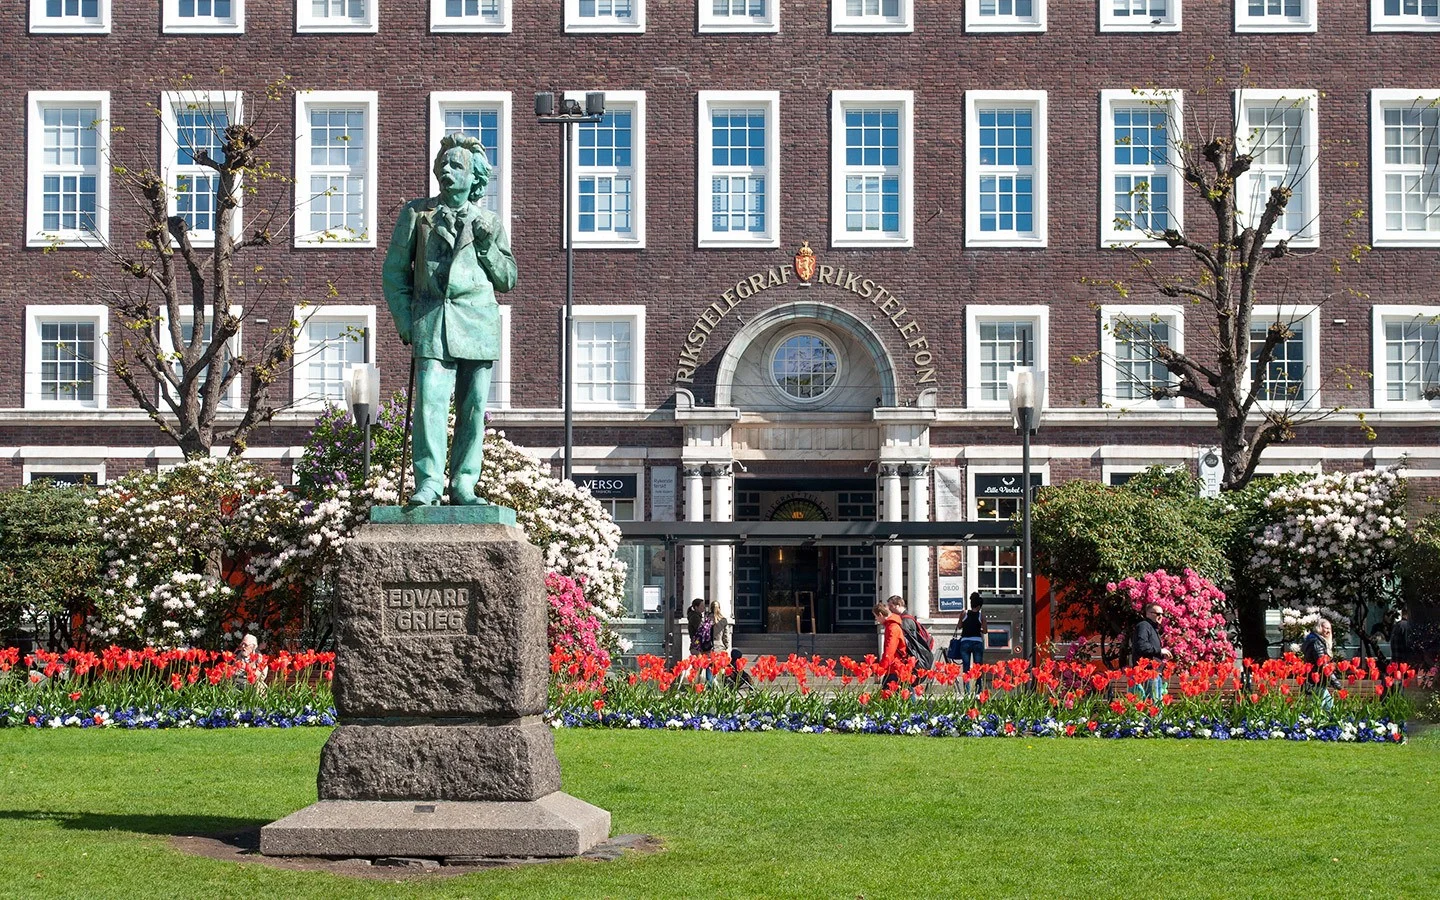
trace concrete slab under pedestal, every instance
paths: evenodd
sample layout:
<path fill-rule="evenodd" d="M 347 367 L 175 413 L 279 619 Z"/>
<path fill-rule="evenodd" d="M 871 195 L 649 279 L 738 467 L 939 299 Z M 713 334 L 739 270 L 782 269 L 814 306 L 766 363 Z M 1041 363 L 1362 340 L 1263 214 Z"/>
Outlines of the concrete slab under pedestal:
<path fill-rule="evenodd" d="M 390 801 L 321 800 L 261 829 L 261 853 L 272 856 L 311 856 L 339 858 L 411 857 L 426 858 L 478 857 L 493 858 L 578 856 L 609 836 L 610 813 L 560 791 L 530 802 Z"/>

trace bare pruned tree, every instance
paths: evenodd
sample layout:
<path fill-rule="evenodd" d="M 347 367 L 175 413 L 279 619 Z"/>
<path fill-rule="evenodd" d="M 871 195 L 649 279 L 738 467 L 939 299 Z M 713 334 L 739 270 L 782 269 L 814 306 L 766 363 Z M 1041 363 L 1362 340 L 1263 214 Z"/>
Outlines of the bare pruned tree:
<path fill-rule="evenodd" d="M 1224 490 L 1240 489 L 1252 479 L 1265 448 L 1291 440 L 1299 427 L 1337 412 L 1318 405 L 1320 379 L 1313 346 L 1318 310 L 1336 295 L 1292 297 L 1287 274 L 1273 269 L 1318 253 L 1319 200 L 1315 177 L 1318 164 L 1314 94 L 1252 91 L 1242 87 L 1235 95 L 1233 116 L 1187 135 L 1181 119 L 1178 92 L 1139 90 L 1112 105 L 1115 164 L 1113 244 L 1129 252 L 1137 282 L 1149 293 L 1173 304 L 1131 315 L 1123 307 L 1101 307 L 1113 351 L 1100 353 L 1116 403 L 1189 400 L 1215 413 Z M 1122 301 L 1131 299 L 1136 289 L 1121 279 L 1085 278 L 1083 282 L 1112 290 Z M 1182 222 L 1173 199 L 1182 190 L 1202 211 Z M 1369 248 L 1354 242 L 1331 263 L 1337 269 Z M 1179 264 L 1158 261 L 1150 251 L 1168 247 L 1184 254 Z M 1347 233 L 1364 215 L 1356 204 L 1346 213 Z M 1339 368 L 1332 374 L 1352 382 L 1363 374 Z"/>
<path fill-rule="evenodd" d="M 268 141 L 276 140 L 284 117 L 267 120 L 265 113 L 291 95 L 287 76 L 269 84 L 253 98 L 232 90 L 206 91 L 193 88 L 188 75 L 152 109 L 160 125 L 161 151 L 157 159 L 136 148 L 137 166 L 121 163 L 114 138 L 124 131 L 106 123 L 112 139 L 105 142 L 116 195 L 126 201 L 134 216 L 111 214 L 112 238 L 96 242 L 111 265 L 108 273 L 70 272 L 73 283 L 88 296 L 98 298 L 110 309 L 109 368 L 139 406 L 188 457 L 209 455 L 212 447 L 225 446 L 232 456 L 243 452 L 252 433 L 291 402 L 280 389 L 296 362 L 297 310 L 311 305 L 293 295 L 288 277 L 272 277 L 254 256 L 290 227 L 297 208 L 289 202 L 291 180 L 277 172 L 266 153 Z M 242 327 L 263 329 L 260 339 L 250 332 L 241 346 Z"/>

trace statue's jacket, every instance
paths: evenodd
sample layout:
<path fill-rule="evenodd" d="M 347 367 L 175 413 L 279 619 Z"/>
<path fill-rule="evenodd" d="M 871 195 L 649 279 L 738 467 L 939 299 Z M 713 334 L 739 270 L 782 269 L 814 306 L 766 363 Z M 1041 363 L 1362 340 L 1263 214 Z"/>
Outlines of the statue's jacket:
<path fill-rule="evenodd" d="M 466 226 L 459 229 L 452 246 L 448 231 L 436 223 L 436 211 L 442 202 L 434 197 L 407 203 L 399 215 L 384 263 L 383 286 L 389 310 L 402 336 L 409 329 L 414 357 L 447 360 L 499 360 L 501 353 L 501 324 L 496 292 L 508 292 L 516 284 L 517 270 L 505 227 L 496 213 L 468 202 L 461 212 Z"/>

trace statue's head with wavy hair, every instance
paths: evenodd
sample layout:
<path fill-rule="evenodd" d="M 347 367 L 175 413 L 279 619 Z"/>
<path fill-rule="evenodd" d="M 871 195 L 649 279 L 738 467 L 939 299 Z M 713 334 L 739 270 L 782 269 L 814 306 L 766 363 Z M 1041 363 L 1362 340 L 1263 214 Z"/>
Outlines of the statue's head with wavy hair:
<path fill-rule="evenodd" d="M 492 170 L 487 158 L 486 152 L 479 139 L 456 132 L 443 136 L 432 170 L 439 177 L 444 157 L 450 150 L 458 148 L 468 152 L 471 160 L 472 183 L 468 199 L 471 203 L 480 201 L 491 177 Z"/>

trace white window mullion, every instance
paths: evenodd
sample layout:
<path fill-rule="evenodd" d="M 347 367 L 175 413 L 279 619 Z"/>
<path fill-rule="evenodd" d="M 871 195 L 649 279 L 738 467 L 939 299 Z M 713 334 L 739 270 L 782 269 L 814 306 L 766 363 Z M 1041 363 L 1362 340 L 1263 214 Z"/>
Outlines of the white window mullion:
<path fill-rule="evenodd" d="M 1098 0 L 1100 7 L 1100 30 L 1120 32 L 1172 32 L 1181 30 L 1181 0 Z"/>
<path fill-rule="evenodd" d="M 575 200 L 570 213 L 570 230 L 577 248 L 644 248 L 645 241 L 645 93 L 640 91 L 606 91 L 606 114 L 602 122 L 578 124 L 572 151 L 572 196 Z M 583 92 L 567 93 L 567 98 L 583 99 Z"/>
<path fill-rule="evenodd" d="M 512 29 L 512 0 L 430 0 L 430 30 L 437 33 L 448 32 L 471 32 L 510 33 Z"/>
<path fill-rule="evenodd" d="M 1245 90 L 1236 93 L 1237 119 L 1236 134 L 1240 149 L 1253 157 L 1252 167 L 1242 178 L 1236 192 L 1237 207 L 1245 224 L 1257 224 L 1267 205 L 1272 188 L 1289 187 L 1291 197 L 1272 231 L 1272 241 L 1288 238 L 1294 247 L 1316 247 L 1319 242 L 1318 203 L 1317 123 L 1315 91 L 1282 92 Z"/>
<path fill-rule="evenodd" d="M 1371 156 L 1373 209 L 1372 214 L 1372 244 L 1376 246 L 1434 246 L 1440 243 L 1440 94 L 1392 89 L 1371 91 Z"/>
<path fill-rule="evenodd" d="M 343 406 L 345 401 L 345 383 L 352 367 L 375 361 L 376 308 L 372 305 L 328 305 L 294 309 L 295 321 L 300 323 L 297 331 L 293 370 L 293 403 L 300 408 L 314 409 L 328 404 Z"/>
<path fill-rule="evenodd" d="M 108 193 L 110 170 L 108 155 L 109 92 L 67 91 L 31 91 L 28 96 L 26 221 L 28 247 L 94 247 L 103 245 L 108 235 Z"/>
<path fill-rule="evenodd" d="M 1179 143 L 1183 134 L 1181 92 L 1175 91 L 1106 90 L 1101 92 L 1100 178 L 1102 206 L 1100 220 L 1101 247 L 1129 246 L 1164 247 L 1163 234 L 1167 229 L 1183 230 L 1181 161 Z"/>
<path fill-rule="evenodd" d="M 111 0 L 29 0 L 30 15 L 29 26 L 30 33 L 63 34 L 107 34 L 111 32 Z"/>
<path fill-rule="evenodd" d="M 1371 0 L 1371 32 L 1418 31 L 1431 31 L 1440 30 L 1440 0 Z"/>
<path fill-rule="evenodd" d="M 162 31 L 167 34 L 242 34 L 245 29 L 245 17 L 244 0 L 162 0 L 164 13 Z"/>
<path fill-rule="evenodd" d="M 1320 378 L 1319 339 L 1319 308 L 1312 305 L 1256 305 L 1252 311 L 1249 372 L 1246 382 L 1246 389 L 1257 379 L 1262 380 L 1257 402 L 1271 409 L 1302 409 L 1314 407 L 1319 401 Z M 1292 333 L 1273 349 L 1271 359 L 1263 372 L 1258 370 L 1258 356 L 1272 326 L 1278 323 Z"/>
<path fill-rule="evenodd" d="M 570 33 L 643 33 L 645 29 L 645 0 L 565 0 L 565 32 Z"/>
<path fill-rule="evenodd" d="M 965 0 L 965 30 L 970 33 L 1042 32 L 1046 30 L 1046 0 Z"/>
<path fill-rule="evenodd" d="M 1440 409 L 1440 307 L 1377 305 L 1372 308 L 1372 364 L 1374 372 L 1374 406 L 1378 408 Z"/>
<path fill-rule="evenodd" d="M 831 244 L 837 247 L 913 247 L 913 91 L 834 91 L 831 104 L 832 132 Z"/>
<path fill-rule="evenodd" d="M 1019 367 L 1045 371 L 1048 367 L 1048 307 L 1035 305 L 971 304 L 966 306 L 966 407 L 985 409 L 1009 409 L 1008 374 Z"/>
<path fill-rule="evenodd" d="M 580 408 L 603 409 L 645 409 L 644 359 L 645 307 L 640 305 L 586 305 L 575 307 L 570 369 L 576 406 Z M 564 323 L 562 310 L 561 328 Z"/>
<path fill-rule="evenodd" d="M 1237 33 L 1313 33 L 1317 30 L 1316 21 L 1316 0 L 1235 0 L 1235 29 Z"/>
<path fill-rule="evenodd" d="M 913 0 L 831 0 L 831 31 L 835 33 L 878 32 L 910 33 L 914 28 Z"/>
<path fill-rule="evenodd" d="M 24 406 L 28 409 L 107 409 L 108 329 L 108 307 L 100 304 L 80 305 L 29 305 L 25 309 L 24 386 Z"/>
<path fill-rule="evenodd" d="M 699 6 L 698 29 L 699 33 L 773 33 L 779 31 L 779 0 L 697 0 Z"/>
<path fill-rule="evenodd" d="M 1180 408 L 1184 403 L 1178 398 L 1154 399 L 1152 391 L 1158 387 L 1172 386 L 1178 381 L 1160 362 L 1156 352 L 1162 344 L 1178 352 L 1184 352 L 1184 307 L 1169 305 L 1156 306 L 1106 305 L 1100 309 L 1101 333 L 1101 400 L 1105 405 L 1128 408 Z"/>
<path fill-rule="evenodd" d="M 741 246 L 779 247 L 777 131 L 779 92 L 736 92 L 700 91 L 699 96 L 698 222 L 699 247 Z"/>
<path fill-rule="evenodd" d="M 965 103 L 966 247 L 1046 247 L 1048 239 L 1047 130 L 1047 97 L 1044 91 L 966 91 Z"/>
<path fill-rule="evenodd" d="M 378 33 L 378 0 L 296 0 L 296 31 L 300 33 Z"/>
<path fill-rule="evenodd" d="M 372 248 L 376 246 L 376 92 L 370 91 L 296 92 L 296 207 L 295 246 L 331 246 L 345 248 Z"/>

